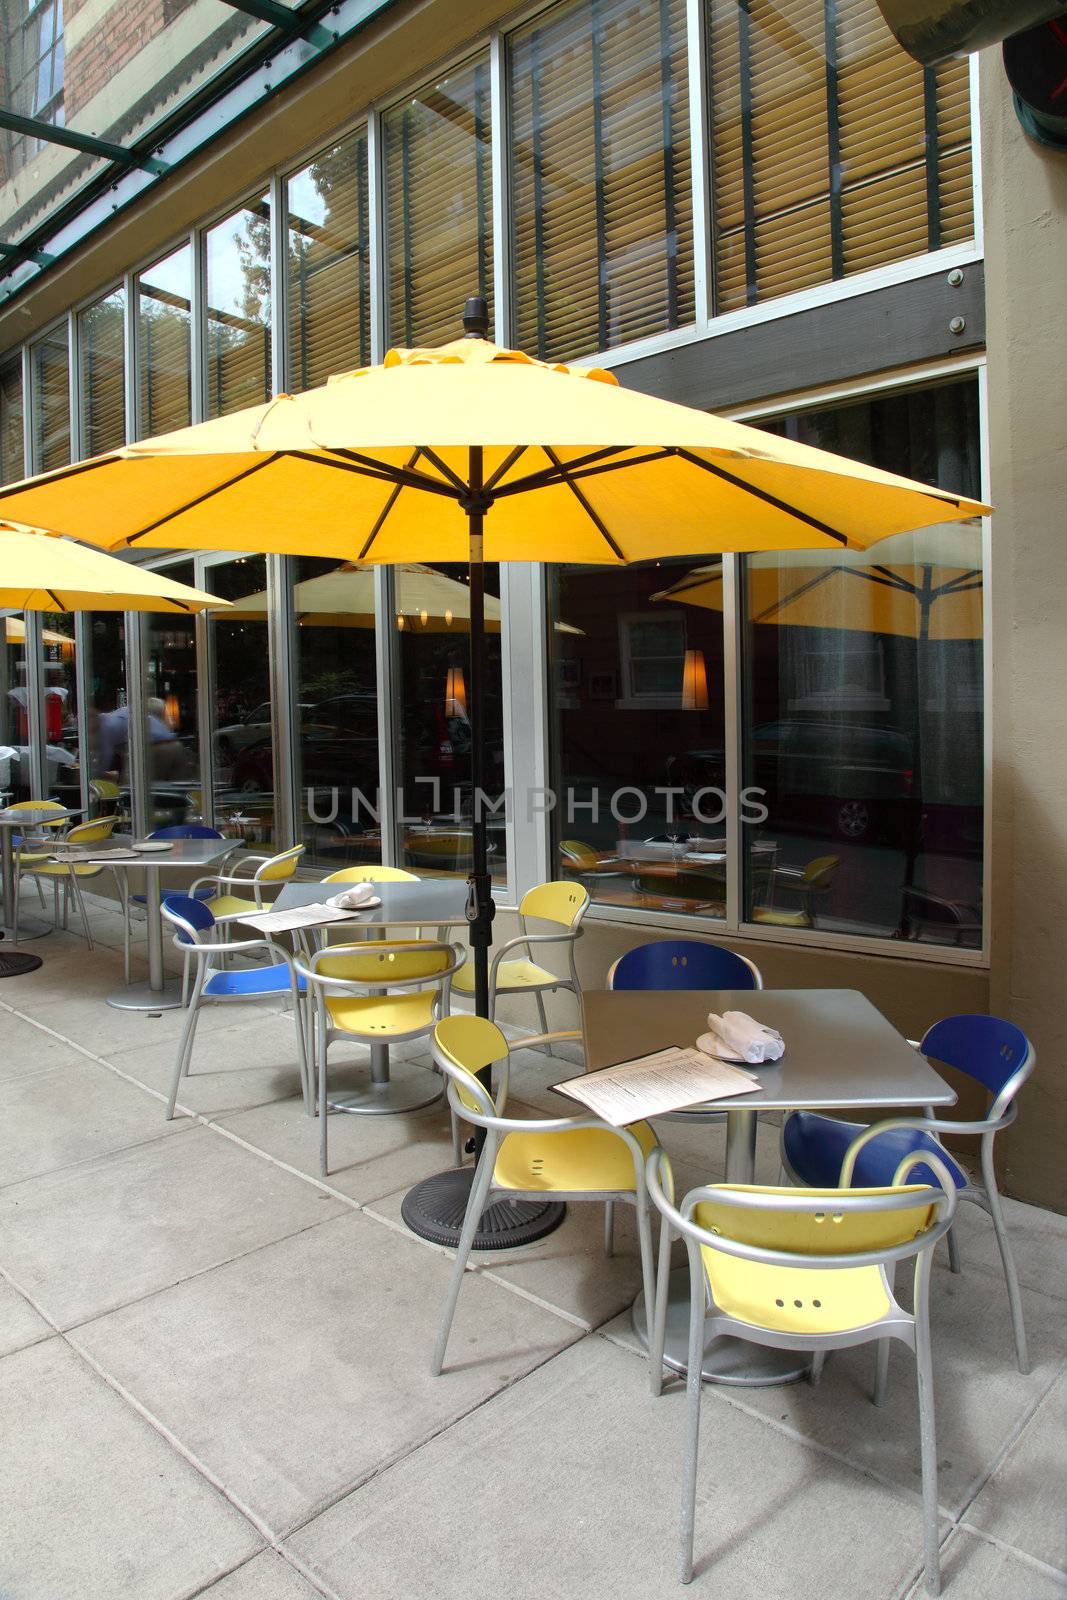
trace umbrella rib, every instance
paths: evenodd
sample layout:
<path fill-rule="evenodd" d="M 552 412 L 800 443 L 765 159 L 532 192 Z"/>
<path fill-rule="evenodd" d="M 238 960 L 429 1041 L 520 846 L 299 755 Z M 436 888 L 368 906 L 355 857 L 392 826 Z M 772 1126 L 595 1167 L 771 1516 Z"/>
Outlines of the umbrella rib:
<path fill-rule="evenodd" d="M 456 493 L 448 485 L 406 468 L 394 468 L 354 451 L 338 449 L 329 455 L 317 455 L 309 452 L 295 451 L 290 453 L 300 459 L 337 469 L 355 472 L 396 485 L 443 495 L 452 500 L 457 498 Z"/>
<path fill-rule="evenodd" d="M 67 609 L 63 604 L 55 593 L 51 588 L 46 587 L 45 592 L 55 603 L 56 609 L 63 612 Z"/>
<path fill-rule="evenodd" d="M 216 496 L 250 476 L 260 471 L 277 459 L 277 453 L 271 453 L 251 466 L 244 469 L 225 482 L 215 486 L 130 535 L 125 541 L 129 546 L 144 538 L 169 522 Z"/>
<path fill-rule="evenodd" d="M 848 536 L 763 490 L 682 448 L 676 452 L 680 458 L 736 487 L 758 499 L 837 541 L 844 547 L 848 547 Z"/>
<path fill-rule="evenodd" d="M 466 494 L 468 486 L 460 476 L 456 473 L 429 447 L 423 446 L 420 453 L 462 494 Z"/>
<path fill-rule="evenodd" d="M 589 475 L 587 469 L 608 457 L 617 456 L 630 447 L 624 446 L 603 447 L 575 460 L 564 468 L 550 447 L 540 446 L 556 465 L 551 468 L 545 468 L 518 479 L 495 491 L 497 498 L 549 486 L 555 486 L 565 481 L 564 470 L 572 476 Z M 597 470 L 618 470 L 623 465 L 639 463 L 637 458 L 631 463 L 615 463 Z"/>
<path fill-rule="evenodd" d="M 357 559 L 361 560 L 365 559 L 374 541 L 381 530 L 401 491 L 402 486 L 398 483 L 393 485 L 385 505 L 376 520 L 367 539 L 361 549 Z M 414 466 L 421 453 L 420 449 L 416 449 L 410 457 L 407 465 L 409 469 Z"/>
<path fill-rule="evenodd" d="M 544 447 L 547 455 L 557 468 L 563 481 L 570 490 L 605 541 L 619 560 L 625 560 L 622 550 L 610 533 L 581 490 L 572 480 L 569 473 L 551 448 Z"/>
<path fill-rule="evenodd" d="M 489 478 L 484 487 L 487 492 L 493 491 L 514 464 L 530 447 L 523 445 L 519 445 L 512 450 Z"/>

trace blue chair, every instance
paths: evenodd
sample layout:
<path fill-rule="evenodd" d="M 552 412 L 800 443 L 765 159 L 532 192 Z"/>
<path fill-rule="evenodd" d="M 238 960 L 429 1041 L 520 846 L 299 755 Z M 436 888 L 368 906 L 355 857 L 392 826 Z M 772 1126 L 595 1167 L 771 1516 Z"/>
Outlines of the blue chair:
<path fill-rule="evenodd" d="M 166 1115 L 172 1119 L 181 1078 L 188 1073 L 199 1010 L 203 1003 L 247 1002 L 292 997 L 301 1083 L 305 1109 L 310 1115 L 312 1108 L 305 1023 L 301 1001 L 307 986 L 296 971 L 292 959 L 266 938 L 225 941 L 218 939 L 219 926 L 209 906 L 189 895 L 175 894 L 163 898 L 161 912 L 175 929 L 174 946 L 197 961 L 197 971 L 178 1048 L 178 1055 Z M 255 951 L 265 952 L 271 959 L 267 964 L 237 969 L 215 965 L 218 958 L 236 954 L 247 955 Z"/>
<path fill-rule="evenodd" d="M 132 923 L 130 913 L 131 906 L 144 906 L 147 898 L 142 894 L 128 894 L 128 875 L 124 869 L 116 868 L 124 922 L 124 976 L 126 984 L 130 984 Z M 209 839 L 222 840 L 225 836 L 216 829 L 200 824 L 177 824 L 158 828 L 148 835 L 149 839 L 161 841 L 184 839 Z M 188 965 L 187 961 L 183 983 L 183 1002 L 187 989 Z M 204 891 L 202 897 L 209 898 L 209 891 Z M 239 848 L 236 842 L 234 848 Z"/>
<path fill-rule="evenodd" d="M 693 940 L 663 940 L 638 946 L 617 959 L 608 972 L 607 987 L 613 990 L 731 989 L 763 989 L 762 977 L 755 963 L 724 947 Z"/>
<path fill-rule="evenodd" d="M 1016 1025 L 993 1016 L 964 1014 L 947 1018 L 931 1027 L 917 1046 L 930 1059 L 949 1066 L 984 1088 L 991 1100 L 985 1117 L 971 1122 L 935 1118 L 930 1107 L 922 1117 L 894 1117 L 868 1127 L 809 1112 L 792 1112 L 782 1126 L 782 1164 L 793 1181 L 809 1187 L 838 1183 L 846 1153 L 850 1151 L 853 1174 L 849 1181 L 860 1187 L 881 1187 L 889 1183 L 903 1158 L 925 1151 L 935 1154 L 951 1174 L 960 1198 L 980 1205 L 991 1217 L 1004 1270 L 1019 1371 L 1025 1374 L 1029 1369 L 1020 1293 L 995 1175 L 994 1144 L 996 1133 L 1015 1120 L 1015 1096 L 1034 1068 L 1036 1057 L 1030 1041 Z M 981 1180 L 976 1179 L 939 1143 L 938 1133 L 979 1137 Z M 954 1231 L 948 1237 L 951 1270 L 961 1270 Z M 914 1182 L 933 1182 L 932 1170 L 921 1165 L 913 1169 Z"/>

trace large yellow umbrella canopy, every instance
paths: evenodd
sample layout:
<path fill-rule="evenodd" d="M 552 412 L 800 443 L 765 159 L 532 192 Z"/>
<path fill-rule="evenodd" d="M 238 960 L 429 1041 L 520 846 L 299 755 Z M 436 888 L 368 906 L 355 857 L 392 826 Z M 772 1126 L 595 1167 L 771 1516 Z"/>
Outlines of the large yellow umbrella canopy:
<path fill-rule="evenodd" d="M 209 607 L 229 607 L 227 601 L 116 558 L 36 529 L 16 528 L 0 522 L 0 606 L 22 611 L 114 610 L 189 613 Z"/>
<path fill-rule="evenodd" d="M 467 338 L 435 350 L 392 350 L 383 364 L 334 378 L 323 387 L 141 442 L 0 490 L 2 513 L 101 545 L 304 553 L 370 562 L 465 562 L 470 554 L 467 509 L 473 499 L 485 513 L 484 561 L 613 562 L 710 552 L 865 547 L 889 534 L 986 510 L 974 501 L 727 420 L 623 388 L 604 370 L 542 363 L 479 338 Z"/>
<path fill-rule="evenodd" d="M 793 557 L 764 553 L 751 556 L 746 564 L 746 612 L 751 623 L 850 630 L 908 638 L 942 641 L 978 639 L 982 634 L 982 561 L 980 528 L 973 524 L 945 524 L 886 538 L 873 551 L 807 552 Z M 692 569 L 672 585 L 652 595 L 653 601 L 690 605 L 715 611 L 723 610 L 723 570 L 718 562 Z"/>

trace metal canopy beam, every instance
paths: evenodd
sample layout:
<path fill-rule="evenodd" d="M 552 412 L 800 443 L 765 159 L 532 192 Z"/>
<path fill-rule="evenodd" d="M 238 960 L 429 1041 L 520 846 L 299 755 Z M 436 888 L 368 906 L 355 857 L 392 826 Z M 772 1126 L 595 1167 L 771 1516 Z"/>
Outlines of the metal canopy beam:
<path fill-rule="evenodd" d="M 335 35 L 318 23 L 304 18 L 300 14 L 275 0 L 222 0 L 222 3 L 265 22 L 288 35 L 302 36 L 321 48 L 335 42 Z"/>
<path fill-rule="evenodd" d="M 133 148 L 120 145 L 50 122 L 22 116 L 6 108 L 0 107 L 0 127 L 17 134 L 61 145 L 123 165 L 140 168 L 157 176 L 165 175 L 169 169 L 167 164 L 147 154 L 140 153 Z"/>
<path fill-rule="evenodd" d="M 8 243 L 0 240 L 0 255 L 22 261 L 29 262 L 42 267 L 50 265 L 56 258 L 43 251 L 36 251 L 16 243 Z"/>

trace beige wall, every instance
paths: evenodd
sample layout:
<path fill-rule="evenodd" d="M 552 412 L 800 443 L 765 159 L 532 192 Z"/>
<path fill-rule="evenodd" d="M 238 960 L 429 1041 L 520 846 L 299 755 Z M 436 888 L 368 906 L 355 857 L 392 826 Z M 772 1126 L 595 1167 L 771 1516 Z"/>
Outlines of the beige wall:
<path fill-rule="evenodd" d="M 994 825 L 991 895 L 993 939 L 990 1008 L 1016 1021 L 1031 1037 L 1039 1054 L 1036 1076 L 1021 1100 L 1019 1121 L 1005 1139 L 1010 1187 L 1016 1194 L 1062 1211 L 1067 1210 L 1067 1010 L 1064 979 L 1067 938 L 1067 667 L 1067 333 L 1064 292 L 1067 281 L 1067 157 L 1028 141 L 1014 115 L 998 51 L 987 51 L 982 64 L 982 142 L 986 265 L 991 498 L 997 508 L 992 538 Z"/>

